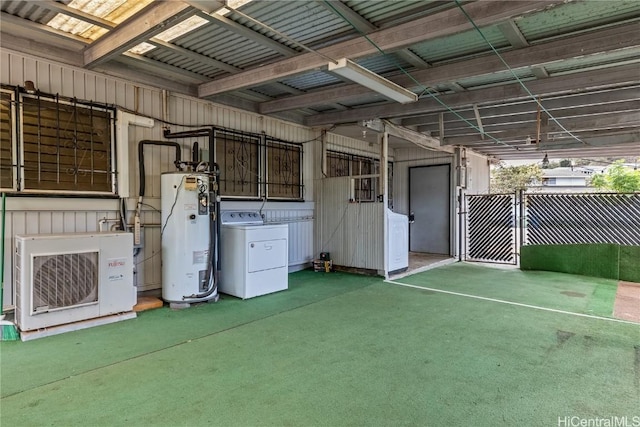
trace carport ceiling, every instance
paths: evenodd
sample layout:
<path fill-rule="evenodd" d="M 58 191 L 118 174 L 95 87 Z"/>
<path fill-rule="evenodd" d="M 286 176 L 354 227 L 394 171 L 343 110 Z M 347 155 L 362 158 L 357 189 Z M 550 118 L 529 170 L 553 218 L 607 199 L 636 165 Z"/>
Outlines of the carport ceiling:
<path fill-rule="evenodd" d="M 373 119 L 385 119 L 428 136 L 445 146 L 463 146 L 496 158 L 540 158 L 544 152 L 551 157 L 606 156 L 640 156 L 640 3 L 636 0 L 465 1 L 389 0 L 230 1 L 225 10 L 223 1 L 153 1 L 132 15 L 113 13 L 105 15 L 87 8 L 93 3 L 108 3 L 113 0 L 2 1 L 0 44 L 4 47 L 204 98 L 243 109 L 337 132 Z M 328 71 L 328 63 L 345 57 L 419 95 L 419 101 L 402 105 Z M 187 32 L 170 35 L 162 32 L 184 21 Z M 121 8 L 146 4 L 135 0 L 116 0 Z M 68 22 L 63 26 L 52 27 L 55 18 Z M 145 42 L 147 51 L 135 49 Z M 78 31 L 77 22 L 87 24 Z"/>

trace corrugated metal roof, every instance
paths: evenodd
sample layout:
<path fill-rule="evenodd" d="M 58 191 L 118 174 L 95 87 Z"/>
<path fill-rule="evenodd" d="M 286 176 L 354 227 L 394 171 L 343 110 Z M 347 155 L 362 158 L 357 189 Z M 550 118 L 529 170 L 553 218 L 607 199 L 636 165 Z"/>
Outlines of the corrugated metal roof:
<path fill-rule="evenodd" d="M 435 63 L 453 58 L 486 52 L 490 52 L 490 48 L 486 42 L 476 30 L 471 30 L 445 37 L 441 37 L 411 46 L 411 50 L 430 63 Z M 482 33 L 491 43 L 497 50 L 511 45 L 496 25 L 481 28 Z"/>
<path fill-rule="evenodd" d="M 572 2 L 519 19 L 515 21 L 518 27 L 526 39 L 530 42 L 567 33 L 596 25 L 603 25 L 620 20 L 622 18 L 636 18 L 640 16 L 640 3 L 636 0 L 616 0 L 614 1 L 592 1 Z"/>
<path fill-rule="evenodd" d="M 210 24 L 199 28 L 174 40 L 173 43 L 182 47 L 199 53 L 234 66 L 241 69 L 249 68 L 256 64 L 267 62 L 276 58 L 281 57 L 281 55 L 254 41 L 248 39 L 242 36 L 227 30 L 216 24 Z"/>
<path fill-rule="evenodd" d="M 413 0 L 380 1 L 362 0 L 347 0 L 344 3 L 377 27 L 382 28 L 392 23 L 396 24 L 409 19 L 415 19 L 421 15 L 450 8 L 456 7 L 455 3 L 451 1 Z"/>
<path fill-rule="evenodd" d="M 252 2 L 246 5 L 242 10 L 246 14 L 298 42 L 311 47 L 320 42 L 327 42 L 325 40 L 344 36 L 344 33 L 351 33 L 356 34 L 346 22 L 317 2 L 305 1 L 306 2 L 277 0 L 265 2 Z M 273 39 L 293 48 L 300 49 L 296 44 L 276 34 L 267 32 L 261 27 L 240 17 L 234 17 L 234 20 L 259 32 L 264 33 Z"/>
<path fill-rule="evenodd" d="M 343 81 L 326 72 L 316 71 L 317 72 L 306 73 L 281 80 L 283 83 L 300 90 L 307 91 L 311 89 L 323 87 L 342 82 Z"/>
<path fill-rule="evenodd" d="M 22 1 L 4 0 L 0 2 L 0 10 L 7 13 L 35 22 L 45 24 L 58 14 L 48 10 L 35 3 L 26 3 Z"/>

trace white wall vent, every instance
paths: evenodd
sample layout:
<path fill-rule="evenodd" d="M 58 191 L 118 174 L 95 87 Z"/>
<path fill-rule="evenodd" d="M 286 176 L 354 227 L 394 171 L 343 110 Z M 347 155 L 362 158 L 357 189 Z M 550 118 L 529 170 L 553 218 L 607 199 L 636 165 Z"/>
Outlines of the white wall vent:
<path fill-rule="evenodd" d="M 132 311 L 136 301 L 136 289 L 133 283 L 133 240 L 132 233 L 85 233 L 22 235 L 16 236 L 15 268 L 16 292 L 16 322 L 23 333 Z M 80 329 L 87 326 L 76 325 L 73 329 Z"/>

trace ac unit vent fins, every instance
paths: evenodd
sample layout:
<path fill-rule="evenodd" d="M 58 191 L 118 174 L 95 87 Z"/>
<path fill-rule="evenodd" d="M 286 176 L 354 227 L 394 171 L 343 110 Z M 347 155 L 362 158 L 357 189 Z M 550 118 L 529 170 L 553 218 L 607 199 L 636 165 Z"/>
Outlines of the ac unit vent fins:
<path fill-rule="evenodd" d="M 39 313 L 56 309 L 98 302 L 98 252 L 90 252 L 88 253 L 81 253 L 35 256 L 33 260 L 33 313 Z"/>

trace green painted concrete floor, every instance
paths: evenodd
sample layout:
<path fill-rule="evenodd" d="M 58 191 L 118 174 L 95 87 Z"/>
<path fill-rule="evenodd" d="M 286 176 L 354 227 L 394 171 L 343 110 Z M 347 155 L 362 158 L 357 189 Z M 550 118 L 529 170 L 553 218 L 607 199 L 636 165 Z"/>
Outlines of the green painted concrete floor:
<path fill-rule="evenodd" d="M 640 416 L 640 325 L 583 317 L 385 283 L 382 279 L 344 274 L 304 272 L 291 274 L 289 291 L 245 301 L 229 298 L 179 311 L 164 308 L 142 313 L 136 319 L 28 342 L 4 342 L 0 344 L 0 422 L 1 426 L 194 425 L 250 426 L 426 425 L 431 426 L 557 425 L 565 416 L 583 419 L 626 417 L 630 423 Z M 400 279 L 404 283 L 604 317 L 611 316 L 616 281 L 554 273 L 496 269 L 459 263 Z"/>

